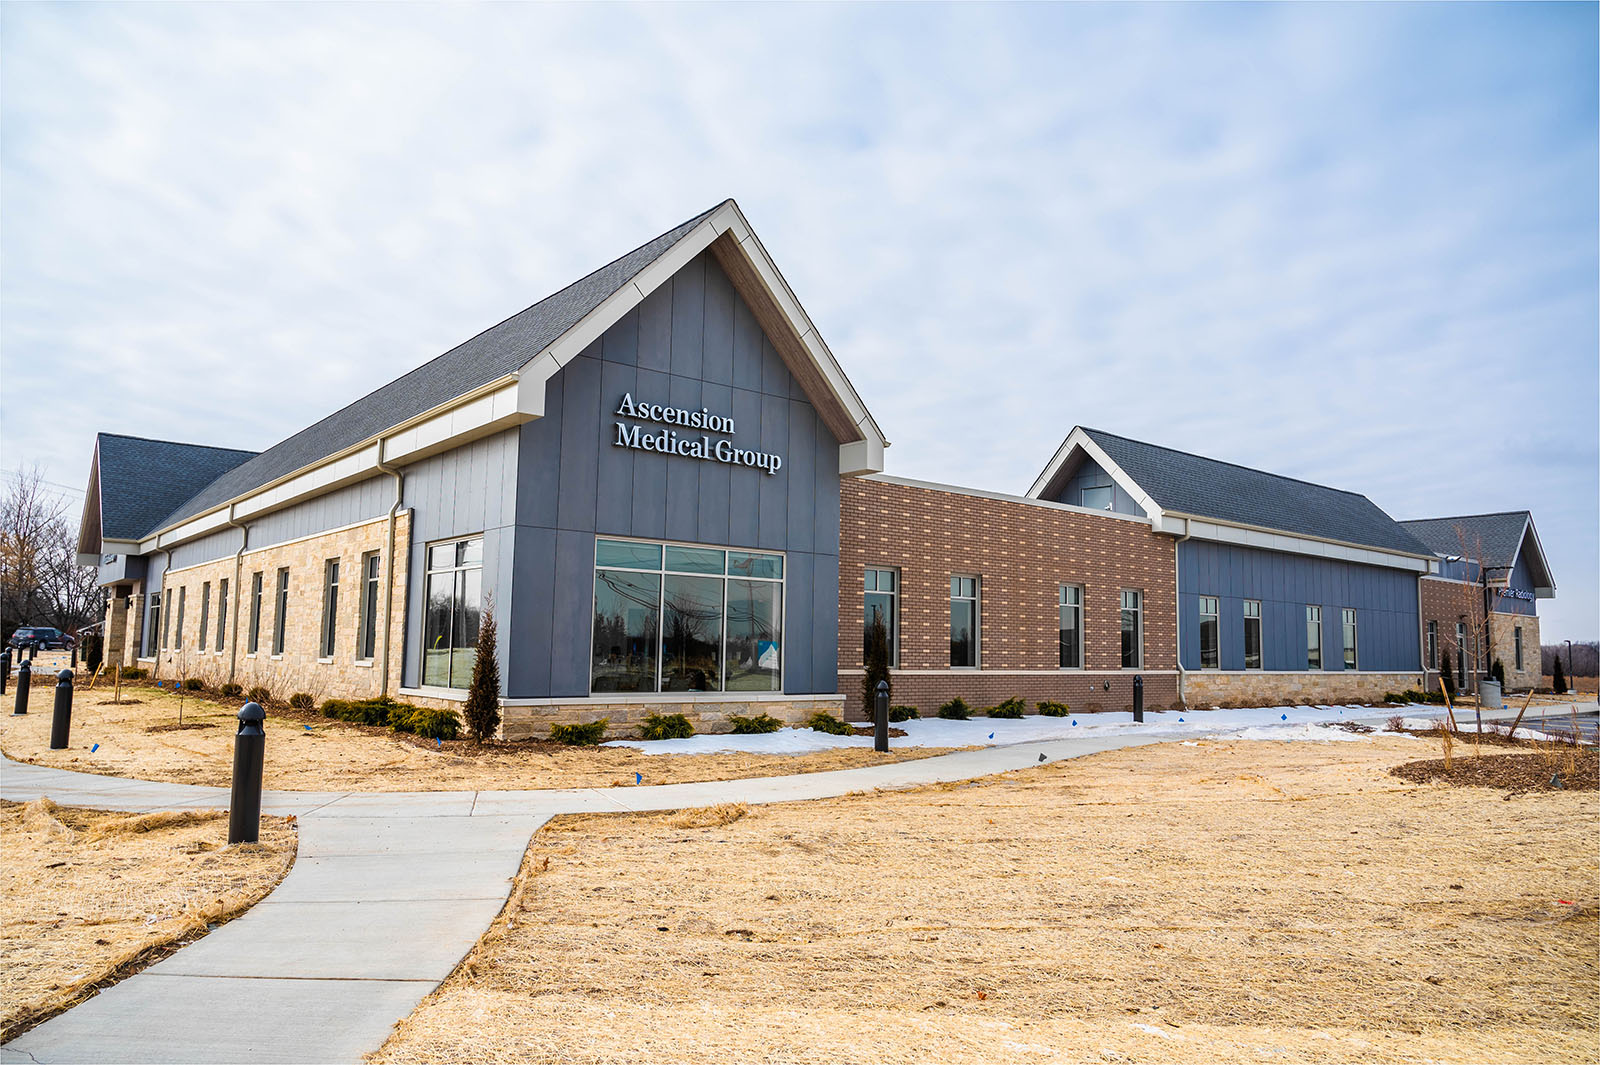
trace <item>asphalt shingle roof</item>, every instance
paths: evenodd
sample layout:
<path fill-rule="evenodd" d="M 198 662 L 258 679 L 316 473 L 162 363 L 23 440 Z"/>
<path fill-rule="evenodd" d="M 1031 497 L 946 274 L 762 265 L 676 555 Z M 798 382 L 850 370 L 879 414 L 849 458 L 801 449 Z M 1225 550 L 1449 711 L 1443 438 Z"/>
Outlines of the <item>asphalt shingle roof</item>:
<path fill-rule="evenodd" d="M 198 487 L 145 529 L 147 533 L 190 518 L 368 439 L 385 430 L 519 369 L 642 271 L 718 208 L 720 203 L 408 373 Z"/>
<path fill-rule="evenodd" d="M 1417 555 L 1429 555 L 1429 550 L 1365 496 L 1086 428 L 1085 433 L 1164 510 L 1362 546 Z"/>
<path fill-rule="evenodd" d="M 97 435 L 101 532 L 104 538 L 135 540 L 150 532 L 174 508 L 219 477 L 256 457 L 256 452 L 105 433 Z"/>
<path fill-rule="evenodd" d="M 1467 557 L 1474 557 L 1481 551 L 1483 557 L 1476 560 L 1491 568 L 1513 565 L 1521 547 L 1524 531 L 1530 516 L 1528 510 L 1486 514 L 1410 520 L 1398 523 L 1434 552 L 1444 556 L 1463 554 L 1463 536 Z"/>

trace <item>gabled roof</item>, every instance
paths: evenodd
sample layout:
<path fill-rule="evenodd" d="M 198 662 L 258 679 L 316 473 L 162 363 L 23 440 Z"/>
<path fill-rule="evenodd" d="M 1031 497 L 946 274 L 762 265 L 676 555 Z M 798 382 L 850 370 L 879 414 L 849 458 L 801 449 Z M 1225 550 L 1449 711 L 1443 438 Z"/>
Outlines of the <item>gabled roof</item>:
<path fill-rule="evenodd" d="M 1523 557 L 1530 567 L 1536 586 L 1554 590 L 1554 582 L 1528 510 L 1408 520 L 1399 524 L 1440 557 L 1462 556 L 1489 568 L 1491 580 L 1500 578 Z"/>
<path fill-rule="evenodd" d="M 91 499 L 86 502 L 86 515 L 91 505 L 97 509 L 101 539 L 137 540 L 157 526 L 175 507 L 207 485 L 257 456 L 255 452 L 105 433 L 97 434 L 91 478 Z"/>
<path fill-rule="evenodd" d="M 1129 489 L 1143 504 L 1166 515 L 1204 519 L 1426 558 L 1431 552 L 1365 496 L 1137 440 L 1095 429 L 1077 428 L 1027 494 L 1038 499 L 1060 489 L 1073 466 L 1074 443 L 1093 456 L 1085 441 L 1109 460 L 1113 477 L 1119 472 L 1133 484 Z"/>
<path fill-rule="evenodd" d="M 146 532 L 165 530 L 311 469 L 505 379 L 514 379 L 536 396 L 520 394 L 514 420 L 542 415 L 544 383 L 592 340 L 667 279 L 692 255 L 709 249 L 719 261 L 841 444 L 841 472 L 868 472 L 882 469 L 883 435 L 731 199 L 679 225 L 559 291 L 196 488 L 177 502 Z"/>

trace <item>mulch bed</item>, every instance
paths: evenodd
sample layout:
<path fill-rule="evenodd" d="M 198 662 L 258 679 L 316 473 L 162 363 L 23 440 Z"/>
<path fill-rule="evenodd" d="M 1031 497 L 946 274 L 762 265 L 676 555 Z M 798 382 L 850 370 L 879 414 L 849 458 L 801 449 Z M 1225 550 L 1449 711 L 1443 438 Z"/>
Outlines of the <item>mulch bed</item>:
<path fill-rule="evenodd" d="M 1418 760 L 1397 766 L 1390 770 L 1391 774 L 1414 783 L 1438 782 L 1454 786 L 1492 787 L 1515 792 L 1553 791 L 1552 777 L 1558 775 L 1563 790 L 1588 791 L 1600 790 L 1600 750 L 1592 749 L 1575 750 L 1568 748 L 1550 753 L 1507 754 L 1475 757 L 1468 753 L 1454 756 L 1447 771 L 1443 759 Z"/>

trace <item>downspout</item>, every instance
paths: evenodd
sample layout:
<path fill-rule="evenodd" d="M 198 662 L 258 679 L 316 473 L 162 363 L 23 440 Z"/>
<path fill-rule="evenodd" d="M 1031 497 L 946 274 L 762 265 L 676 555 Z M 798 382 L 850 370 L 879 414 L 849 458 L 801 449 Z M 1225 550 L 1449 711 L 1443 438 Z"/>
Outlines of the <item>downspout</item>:
<path fill-rule="evenodd" d="M 1190 519 L 1184 519 L 1185 532 L 1174 544 L 1175 636 L 1175 662 L 1177 669 L 1177 684 L 1179 699 L 1183 706 L 1187 708 L 1185 689 L 1185 672 L 1181 659 L 1181 600 L 1179 546 L 1190 538 Z"/>
<path fill-rule="evenodd" d="M 389 510 L 387 525 L 386 558 L 384 564 L 385 586 L 385 602 L 382 628 L 380 633 L 381 657 L 380 697 L 387 697 L 390 686 L 390 662 L 393 600 L 394 596 L 394 570 L 397 515 L 403 503 L 403 474 L 398 470 L 387 465 L 380 456 L 376 464 L 378 469 L 395 479 L 395 499 Z M 381 457 L 382 447 L 381 441 L 379 447 Z"/>
<path fill-rule="evenodd" d="M 239 603 L 243 596 L 241 585 L 242 557 L 246 550 L 248 541 L 248 527 L 235 520 L 235 509 L 237 504 L 230 504 L 228 514 L 228 525 L 237 528 L 241 531 L 241 543 L 235 554 L 232 584 L 233 594 L 231 604 L 231 617 L 229 623 L 232 636 L 230 648 L 229 684 L 236 681 Z"/>

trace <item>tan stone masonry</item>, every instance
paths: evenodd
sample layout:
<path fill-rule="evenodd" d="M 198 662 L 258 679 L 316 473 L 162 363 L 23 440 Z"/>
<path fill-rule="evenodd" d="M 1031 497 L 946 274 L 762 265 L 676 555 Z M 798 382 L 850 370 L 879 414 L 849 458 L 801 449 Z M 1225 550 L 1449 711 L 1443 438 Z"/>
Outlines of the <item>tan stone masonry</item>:
<path fill-rule="evenodd" d="M 1301 671 L 1293 672 L 1252 670 L 1243 672 L 1192 671 L 1184 675 L 1184 689 L 1187 703 L 1192 707 L 1234 704 L 1321 704 L 1351 702 L 1377 702 L 1387 693 L 1419 687 L 1422 679 L 1421 673 L 1388 673 L 1353 671 Z"/>

